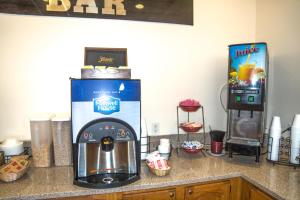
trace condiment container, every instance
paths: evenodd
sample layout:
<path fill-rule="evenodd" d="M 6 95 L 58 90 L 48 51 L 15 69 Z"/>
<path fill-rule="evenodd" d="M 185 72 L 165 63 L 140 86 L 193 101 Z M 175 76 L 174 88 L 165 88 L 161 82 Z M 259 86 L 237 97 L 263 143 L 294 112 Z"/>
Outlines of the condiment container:
<path fill-rule="evenodd" d="M 160 140 L 160 144 L 159 144 L 157 149 L 158 149 L 160 156 L 167 160 L 169 159 L 170 155 L 171 148 L 170 141 L 169 139 L 165 138 L 161 138 Z"/>
<path fill-rule="evenodd" d="M 58 166 L 65 166 L 72 165 L 72 152 L 71 131 L 71 124 L 69 115 L 65 114 L 60 114 L 62 115 L 56 115 L 56 117 L 52 118 L 52 131 L 54 150 L 54 157 L 55 165 Z"/>
<path fill-rule="evenodd" d="M 0 151 L 4 151 L 5 156 L 9 156 L 18 155 L 24 152 L 23 142 L 19 141 L 16 139 L 6 139 L 5 141 L 0 144 Z"/>
<path fill-rule="evenodd" d="M 33 159 L 33 163 L 35 167 L 49 167 L 52 165 L 53 161 L 53 144 L 51 126 L 51 119 L 52 115 L 48 114 L 35 114 L 35 115 L 31 117 L 30 121 L 31 139 L 31 144 Z"/>

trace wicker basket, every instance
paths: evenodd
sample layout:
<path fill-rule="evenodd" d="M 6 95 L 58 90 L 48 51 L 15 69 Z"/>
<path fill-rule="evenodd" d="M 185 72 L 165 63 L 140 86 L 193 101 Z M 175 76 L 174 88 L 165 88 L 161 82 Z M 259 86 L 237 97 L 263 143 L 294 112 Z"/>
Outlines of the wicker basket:
<path fill-rule="evenodd" d="M 146 163 L 151 173 L 157 176 L 165 176 L 169 174 L 171 170 L 171 169 L 170 165 L 169 168 L 164 170 L 160 169 L 156 169 L 151 167 L 151 165 L 150 167 L 146 161 Z"/>
<path fill-rule="evenodd" d="M 17 172 L 13 172 L 7 173 L 1 172 L 1 169 L 5 168 L 7 166 L 11 164 L 9 163 L 5 165 L 1 166 L 0 171 L 0 180 L 6 182 L 11 182 L 16 180 L 22 177 L 28 170 L 31 163 L 30 159 L 29 161 L 28 159 L 25 164 L 23 169 Z"/>
<path fill-rule="evenodd" d="M 182 125 L 181 123 L 180 128 L 186 132 L 191 133 L 195 133 L 199 131 L 203 126 L 203 125 L 197 127 L 193 127 L 185 126 L 183 123 Z"/>

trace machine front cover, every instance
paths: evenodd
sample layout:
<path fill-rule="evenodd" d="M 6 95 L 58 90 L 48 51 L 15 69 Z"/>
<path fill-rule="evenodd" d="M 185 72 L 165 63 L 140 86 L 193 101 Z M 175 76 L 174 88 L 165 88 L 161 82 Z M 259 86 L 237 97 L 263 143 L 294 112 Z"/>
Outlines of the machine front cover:
<path fill-rule="evenodd" d="M 84 125 L 93 120 L 108 117 L 119 119 L 125 121 L 131 126 L 132 126 L 137 135 L 137 140 L 140 140 L 140 126 L 141 104 L 140 100 L 141 98 L 141 89 L 140 80 L 104 79 L 71 79 L 72 126 L 73 143 L 76 143 L 77 136 L 80 130 Z"/>
<path fill-rule="evenodd" d="M 253 110 L 264 111 L 264 103 L 265 97 L 268 66 L 268 58 L 267 47 L 266 43 L 254 43 L 248 44 L 229 45 L 229 61 L 228 80 L 229 90 L 228 99 L 228 109 L 247 110 Z"/>

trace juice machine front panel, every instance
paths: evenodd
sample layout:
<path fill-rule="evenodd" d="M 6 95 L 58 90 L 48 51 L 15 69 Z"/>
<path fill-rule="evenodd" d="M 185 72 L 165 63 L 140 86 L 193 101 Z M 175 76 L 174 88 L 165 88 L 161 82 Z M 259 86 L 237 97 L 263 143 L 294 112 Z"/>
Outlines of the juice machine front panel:
<path fill-rule="evenodd" d="M 228 105 L 228 109 L 260 111 L 264 110 L 265 85 L 267 69 L 267 47 L 265 43 L 254 43 L 256 44 L 251 44 L 229 45 L 229 67 L 228 80 L 229 88 L 228 92 L 229 98 Z"/>
<path fill-rule="evenodd" d="M 228 79 L 228 98 L 227 137 L 227 145 L 233 148 L 230 148 L 230 155 L 232 150 L 239 153 L 252 155 L 251 154 L 256 155 L 258 160 L 261 143 L 264 129 L 265 117 L 267 79 L 268 63 L 268 55 L 266 43 L 252 43 L 248 44 L 238 44 L 229 46 L 229 56 Z M 255 150 L 251 150 L 252 146 Z"/>
<path fill-rule="evenodd" d="M 139 179 L 140 169 L 140 122 L 141 106 L 140 99 L 141 95 L 140 90 L 140 80 L 102 79 L 71 79 L 72 129 L 74 168 L 74 184 L 86 187 L 97 188 L 104 188 L 120 186 L 127 184 Z"/>

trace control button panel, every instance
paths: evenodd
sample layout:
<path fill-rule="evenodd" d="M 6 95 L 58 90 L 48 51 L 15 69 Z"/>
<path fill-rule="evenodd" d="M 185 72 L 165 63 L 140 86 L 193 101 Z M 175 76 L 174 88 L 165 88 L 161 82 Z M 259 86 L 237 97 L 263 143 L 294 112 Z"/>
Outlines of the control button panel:
<path fill-rule="evenodd" d="M 124 138 L 128 135 L 127 134 L 125 129 L 119 129 L 118 132 L 118 137 L 123 138 Z"/>
<path fill-rule="evenodd" d="M 109 137 L 116 141 L 125 141 L 134 140 L 134 133 L 132 133 L 128 127 L 120 123 L 114 122 L 97 122 L 93 124 L 92 124 L 81 131 L 80 139 L 79 140 L 84 143 L 87 142 L 100 142 L 102 138 L 107 137 Z"/>
<path fill-rule="evenodd" d="M 255 102 L 255 100 L 254 96 L 248 96 L 248 102 L 251 103 Z"/>
<path fill-rule="evenodd" d="M 236 95 L 235 97 L 236 103 L 241 103 L 241 96 L 240 95 Z"/>
<path fill-rule="evenodd" d="M 229 88 L 229 94 L 228 109 L 247 110 L 259 110 L 263 109 L 263 95 L 262 88 Z"/>

